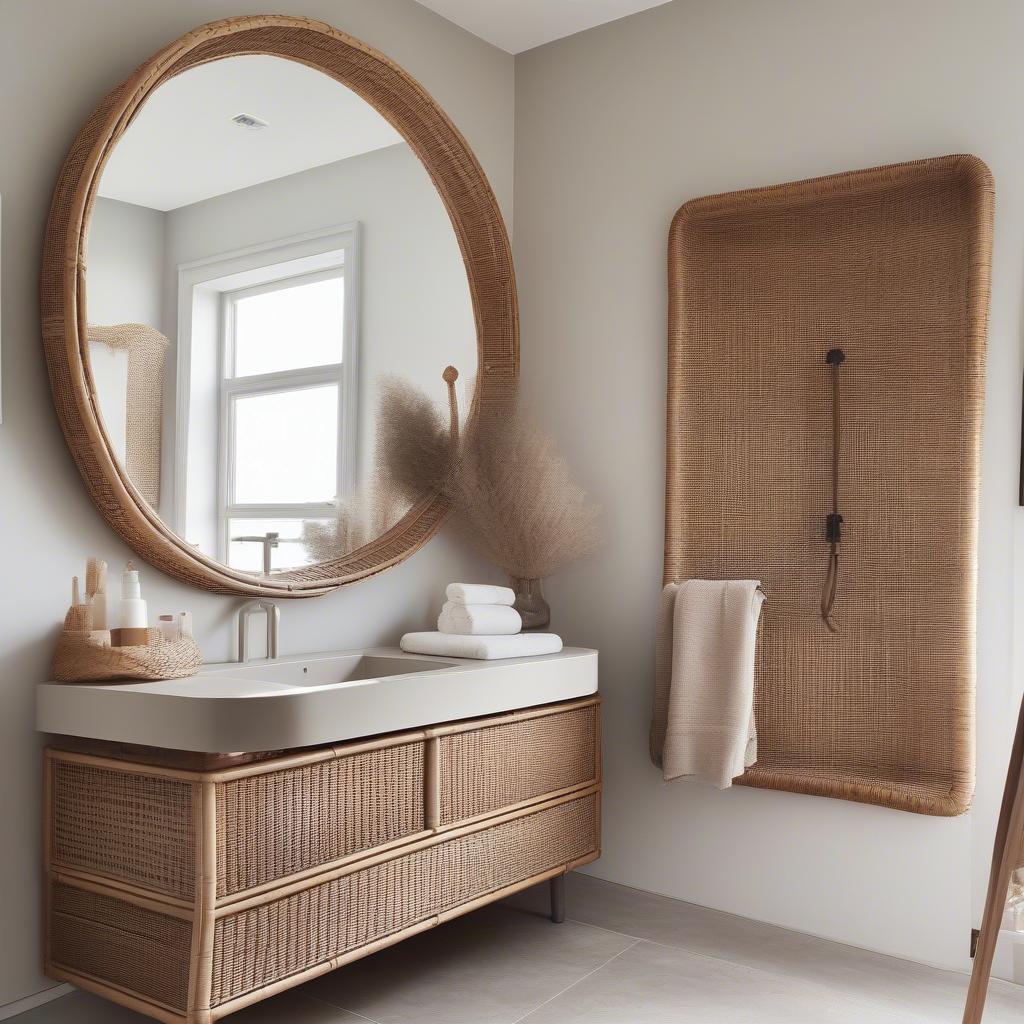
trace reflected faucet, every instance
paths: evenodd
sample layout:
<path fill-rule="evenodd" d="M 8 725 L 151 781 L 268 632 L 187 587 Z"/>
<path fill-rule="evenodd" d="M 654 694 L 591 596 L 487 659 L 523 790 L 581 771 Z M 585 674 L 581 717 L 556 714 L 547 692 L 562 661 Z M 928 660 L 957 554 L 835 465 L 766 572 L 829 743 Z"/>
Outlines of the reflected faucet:
<path fill-rule="evenodd" d="M 278 656 L 278 647 L 280 620 L 280 610 L 277 604 L 267 599 L 254 599 L 238 610 L 238 661 L 244 663 L 249 661 L 248 642 L 248 621 L 252 615 L 261 611 L 266 614 L 267 626 L 267 660 L 276 660 Z"/>
<path fill-rule="evenodd" d="M 268 532 L 262 535 L 238 536 L 230 538 L 232 542 L 258 543 L 262 545 L 262 553 L 263 575 L 269 577 L 272 573 L 272 550 L 277 548 L 280 542 L 279 532 Z"/>

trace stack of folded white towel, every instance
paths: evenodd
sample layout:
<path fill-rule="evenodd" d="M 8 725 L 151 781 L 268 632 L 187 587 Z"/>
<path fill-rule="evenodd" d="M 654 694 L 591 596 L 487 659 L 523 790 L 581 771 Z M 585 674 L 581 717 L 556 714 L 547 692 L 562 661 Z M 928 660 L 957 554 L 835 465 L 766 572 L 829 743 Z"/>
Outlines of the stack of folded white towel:
<path fill-rule="evenodd" d="M 429 655 L 491 660 L 556 653 L 562 649 L 561 637 L 548 633 L 523 633 L 521 617 L 514 608 L 515 594 L 510 588 L 479 584 L 451 583 L 446 590 L 446 601 L 438 619 L 438 631 L 406 633 L 401 639 L 400 646 L 404 651 Z"/>

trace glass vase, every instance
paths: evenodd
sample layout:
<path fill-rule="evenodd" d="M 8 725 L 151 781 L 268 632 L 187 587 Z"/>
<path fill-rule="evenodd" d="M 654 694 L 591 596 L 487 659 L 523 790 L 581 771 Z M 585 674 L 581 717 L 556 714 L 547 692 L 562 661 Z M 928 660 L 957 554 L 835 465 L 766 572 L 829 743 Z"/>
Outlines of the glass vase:
<path fill-rule="evenodd" d="M 550 607 L 543 595 L 540 579 L 513 578 L 512 583 L 516 596 L 514 607 L 521 616 L 524 630 L 543 629 L 550 625 L 551 613 Z"/>

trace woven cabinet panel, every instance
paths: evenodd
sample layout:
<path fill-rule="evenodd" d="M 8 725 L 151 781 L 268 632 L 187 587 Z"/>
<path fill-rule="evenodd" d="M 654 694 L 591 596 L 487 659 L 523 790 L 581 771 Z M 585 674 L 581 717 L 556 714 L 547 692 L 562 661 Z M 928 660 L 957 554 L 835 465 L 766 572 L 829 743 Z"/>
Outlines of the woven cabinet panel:
<path fill-rule="evenodd" d="M 759 578 L 766 591 L 756 669 L 757 762 L 740 780 L 746 784 L 870 802 L 930 814 L 959 814 L 969 805 L 974 783 L 974 673 L 977 512 L 991 248 L 992 184 L 986 167 L 973 157 L 950 156 L 691 201 L 676 214 L 669 242 L 669 332 L 665 580 Z M 824 356 L 830 348 L 842 348 L 839 512 L 844 516 L 833 634 L 819 613 L 829 552 L 824 525 L 832 503 L 832 381 Z"/>
<path fill-rule="evenodd" d="M 57 760 L 52 763 L 51 859 L 55 865 L 79 869 L 117 880 L 130 882 L 167 895 L 187 899 L 194 895 L 195 867 L 195 839 L 193 813 L 193 786 L 187 782 Z"/>
<path fill-rule="evenodd" d="M 439 737 L 440 822 L 448 824 L 493 811 L 552 792 L 592 782 L 596 774 L 596 735 L 597 709 L 594 705 Z"/>
<path fill-rule="evenodd" d="M 424 830 L 424 744 L 418 742 L 341 757 L 330 761 L 235 779 L 218 785 L 217 804 L 218 862 L 218 896 L 231 895 Z"/>
<path fill-rule="evenodd" d="M 187 1000 L 191 929 L 189 922 L 150 911 L 123 900 L 83 890 L 56 882 L 51 888 L 51 904 L 48 941 L 51 962 L 184 1012 Z"/>
<path fill-rule="evenodd" d="M 215 1006 L 322 963 L 511 884 L 591 853 L 597 848 L 597 795 L 589 795 L 398 857 L 260 906 L 218 919 L 215 929 L 212 1002 Z"/>

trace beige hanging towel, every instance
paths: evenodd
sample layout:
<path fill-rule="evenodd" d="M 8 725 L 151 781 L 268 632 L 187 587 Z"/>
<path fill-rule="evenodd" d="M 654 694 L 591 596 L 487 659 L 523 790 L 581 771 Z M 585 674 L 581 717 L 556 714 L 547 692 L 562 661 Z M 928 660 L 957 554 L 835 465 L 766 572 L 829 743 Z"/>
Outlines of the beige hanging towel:
<path fill-rule="evenodd" d="M 663 591 L 658 615 L 654 709 L 650 737 L 650 755 L 667 780 L 696 775 L 723 789 L 757 760 L 757 746 L 754 710 L 754 680 L 757 628 L 764 595 L 757 580 L 690 580 L 668 584 Z"/>

